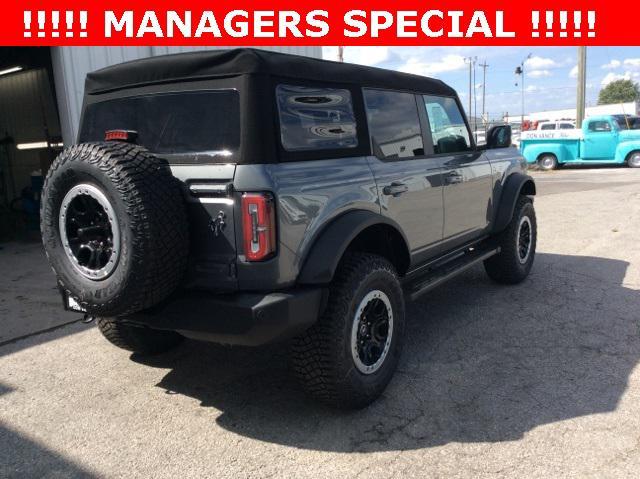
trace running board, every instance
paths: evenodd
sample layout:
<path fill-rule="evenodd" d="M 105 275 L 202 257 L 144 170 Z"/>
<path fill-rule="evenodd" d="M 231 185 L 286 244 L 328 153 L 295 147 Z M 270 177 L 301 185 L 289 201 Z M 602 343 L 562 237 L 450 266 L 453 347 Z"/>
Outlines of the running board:
<path fill-rule="evenodd" d="M 491 248 L 473 249 L 454 259 L 430 271 L 424 275 L 414 280 L 405 286 L 405 292 L 412 301 L 434 288 L 483 261 L 500 252 L 500 247 Z"/>

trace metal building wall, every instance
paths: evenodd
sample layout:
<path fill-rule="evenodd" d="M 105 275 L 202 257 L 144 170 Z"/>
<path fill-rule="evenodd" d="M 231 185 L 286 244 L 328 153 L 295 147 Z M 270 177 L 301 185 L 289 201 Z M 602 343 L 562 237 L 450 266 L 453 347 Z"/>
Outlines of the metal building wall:
<path fill-rule="evenodd" d="M 89 72 L 114 64 L 137 59 L 166 54 L 212 49 L 219 49 L 224 47 L 57 47 L 52 49 L 52 60 L 62 133 L 65 146 L 74 143 L 78 129 L 81 109 L 85 76 Z M 322 58 L 322 47 L 270 47 L 264 49 L 307 56 L 318 58 Z"/>
<path fill-rule="evenodd" d="M 47 141 L 47 136 L 52 139 L 60 136 L 60 127 L 46 68 L 28 70 L 0 77 L 0 135 L 0 139 L 9 136 L 14 140 L 6 150 L 2 152 L 0 168 L 5 169 L 5 183 L 0 189 L 9 201 L 18 195 L 21 189 L 30 184 L 30 176 L 33 171 L 48 167 L 48 162 L 44 161 L 47 153 L 44 149 L 32 150 L 17 150 L 16 144 Z"/>

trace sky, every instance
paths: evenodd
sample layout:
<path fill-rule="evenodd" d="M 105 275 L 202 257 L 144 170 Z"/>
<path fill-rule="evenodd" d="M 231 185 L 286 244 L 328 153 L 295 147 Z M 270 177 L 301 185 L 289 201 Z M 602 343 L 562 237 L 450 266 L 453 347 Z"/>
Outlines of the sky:
<path fill-rule="evenodd" d="M 573 47 L 344 47 L 344 61 L 423 75 L 441 79 L 456 89 L 464 106 L 468 106 L 469 88 L 469 66 L 465 58 L 476 58 L 475 86 L 478 117 L 482 108 L 482 69 L 479 65 L 486 62 L 486 108 L 489 118 L 499 118 L 507 111 L 512 117 L 522 114 L 520 77 L 513 72 L 525 60 L 525 113 L 576 107 L 577 48 Z M 587 106 L 597 104 L 598 90 L 615 79 L 628 78 L 640 83 L 640 47 L 588 47 L 587 52 L 587 87 L 586 96 Z M 323 47 L 324 59 L 336 60 L 338 47 Z"/>

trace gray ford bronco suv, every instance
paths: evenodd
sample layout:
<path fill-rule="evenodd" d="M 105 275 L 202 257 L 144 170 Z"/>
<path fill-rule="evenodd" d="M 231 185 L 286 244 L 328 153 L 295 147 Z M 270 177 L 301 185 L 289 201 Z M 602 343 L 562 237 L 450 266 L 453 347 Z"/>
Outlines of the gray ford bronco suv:
<path fill-rule="evenodd" d="M 159 353 L 172 347 L 185 337 L 227 344 L 255 345 L 288 340 L 295 374 L 311 395 L 338 408 L 364 407 L 381 394 L 394 373 L 403 344 L 406 300 L 412 300 L 481 261 L 492 280 L 512 285 L 525 279 L 533 265 L 536 243 L 536 220 L 531 196 L 536 194 L 534 182 L 525 172 L 525 161 L 512 145 L 509 126 L 491 128 L 486 146 L 475 145 L 457 93 L 441 81 L 386 70 L 249 49 L 238 49 L 163 56 L 120 64 L 87 75 L 78 144 L 63 150 L 48 172 L 42 200 L 41 225 L 44 245 L 66 307 L 96 318 L 101 333 L 116 346 L 141 354 Z"/>

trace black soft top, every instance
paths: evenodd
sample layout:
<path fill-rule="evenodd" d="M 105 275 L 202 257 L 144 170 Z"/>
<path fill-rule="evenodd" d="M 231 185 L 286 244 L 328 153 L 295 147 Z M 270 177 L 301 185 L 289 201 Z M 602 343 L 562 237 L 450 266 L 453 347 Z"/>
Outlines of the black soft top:
<path fill-rule="evenodd" d="M 130 88 L 156 84 L 229 77 L 240 75 L 253 75 L 257 74 L 302 80 L 331 82 L 389 89 L 404 90 L 446 96 L 455 96 L 456 92 L 440 80 L 378 68 L 316 59 L 297 55 L 286 54 L 247 48 L 227 50 L 217 50 L 159 56 L 128 62 L 105 68 L 88 74 L 85 86 L 85 93 L 90 95 Z"/>

